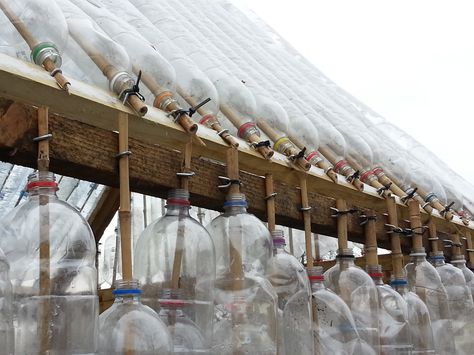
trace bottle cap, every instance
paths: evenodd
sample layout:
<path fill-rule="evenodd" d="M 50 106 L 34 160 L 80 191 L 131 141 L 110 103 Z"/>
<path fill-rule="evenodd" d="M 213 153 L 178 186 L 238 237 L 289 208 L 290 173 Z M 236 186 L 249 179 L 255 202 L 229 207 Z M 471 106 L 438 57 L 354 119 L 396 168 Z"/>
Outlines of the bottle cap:
<path fill-rule="evenodd" d="M 117 280 L 115 284 L 115 289 L 112 293 L 116 296 L 131 295 L 138 295 L 142 294 L 142 290 L 140 288 L 140 284 L 138 280 L 132 279 L 134 280 Z"/>
<path fill-rule="evenodd" d="M 273 243 L 274 246 L 285 246 L 286 244 L 285 237 L 284 239 L 284 234 L 282 230 L 275 230 L 271 232 Z"/>
<path fill-rule="evenodd" d="M 190 206 L 189 196 L 189 192 L 187 190 L 181 189 L 173 189 L 168 192 L 167 205 L 168 206 Z"/>
<path fill-rule="evenodd" d="M 308 276 L 310 281 L 324 281 L 324 271 L 322 266 L 316 266 L 312 267 L 308 267 L 307 270 Z"/>

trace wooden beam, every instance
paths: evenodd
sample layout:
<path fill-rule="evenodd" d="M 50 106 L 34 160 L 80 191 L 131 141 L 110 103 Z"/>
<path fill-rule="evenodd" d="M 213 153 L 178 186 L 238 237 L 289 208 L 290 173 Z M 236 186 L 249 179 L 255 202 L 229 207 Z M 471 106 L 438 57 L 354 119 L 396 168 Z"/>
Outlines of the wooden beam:
<path fill-rule="evenodd" d="M 97 244 L 102 236 L 105 230 L 108 226 L 112 220 L 119 207 L 119 190 L 115 188 L 107 187 L 102 194 L 100 198 L 97 202 L 92 212 L 89 217 L 88 221 L 94 234 L 95 239 Z"/>
<path fill-rule="evenodd" d="M 55 115 L 50 115 L 50 131 L 53 135 L 50 145 L 51 169 L 57 173 L 95 182 L 118 188 L 118 165 L 115 158 L 117 137 L 117 133 Z M 130 149 L 133 153 L 130 158 L 130 186 L 133 191 L 164 198 L 169 189 L 177 186 L 176 172 L 181 170 L 181 152 L 176 150 L 130 138 Z M 312 207 L 312 232 L 336 237 L 336 221 L 331 217 L 329 208 L 335 206 L 335 198 L 342 197 L 346 199 L 349 208 L 354 207 L 360 209 L 371 208 L 379 214 L 387 212 L 384 201 L 375 196 L 358 192 L 330 182 L 331 188 L 321 188 L 325 180 L 315 172 L 307 177 L 309 203 Z M 0 129 L 14 121 L 18 124 L 5 141 L 0 134 L 0 146 L 8 149 L 0 149 L 0 160 L 27 166 L 34 166 L 36 148 L 32 140 L 36 133 L 35 129 L 36 115 L 31 107 L 14 104 L 0 120 Z M 190 182 L 191 201 L 193 205 L 220 211 L 224 200 L 224 194 L 217 189 L 218 175 L 225 175 L 225 167 L 222 162 L 202 156 L 193 156 L 191 167 L 196 174 Z M 288 184 L 288 179 L 280 174 L 273 174 L 274 180 L 276 214 L 276 223 L 296 228 L 303 229 L 303 223 L 301 219 L 299 191 L 296 184 Z M 265 184 L 264 177 L 241 170 L 242 190 L 248 197 L 250 211 L 266 221 Z M 350 240 L 364 243 L 364 237 L 357 216 L 348 216 L 348 231 Z M 377 220 L 377 235 L 380 247 L 390 248 L 390 244 L 384 228 L 384 217 Z M 448 231 L 452 224 L 439 217 L 435 218 L 439 231 Z M 400 216 L 407 216 L 406 206 L 397 205 Z M 271 166 L 275 164 L 259 159 L 262 165 Z M 403 241 L 405 251 L 409 249 L 409 241 Z M 460 222 L 455 222 L 459 228 L 467 228 Z M 292 169 L 287 169 L 286 174 L 293 174 Z"/>

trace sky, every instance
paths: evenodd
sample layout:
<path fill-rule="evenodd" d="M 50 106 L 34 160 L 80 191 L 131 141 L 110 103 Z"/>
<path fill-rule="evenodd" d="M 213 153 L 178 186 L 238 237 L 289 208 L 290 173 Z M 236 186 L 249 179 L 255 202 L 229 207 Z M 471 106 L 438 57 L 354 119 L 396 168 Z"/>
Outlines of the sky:
<path fill-rule="evenodd" d="M 474 102 L 473 98 L 474 72 L 474 1 L 446 0 L 441 1 L 407 0 L 294 0 L 290 2 L 277 0 L 240 0 L 255 12 L 334 82 L 393 123 L 409 133 L 435 153 L 453 169 L 474 184 L 473 144 L 474 138 Z"/>

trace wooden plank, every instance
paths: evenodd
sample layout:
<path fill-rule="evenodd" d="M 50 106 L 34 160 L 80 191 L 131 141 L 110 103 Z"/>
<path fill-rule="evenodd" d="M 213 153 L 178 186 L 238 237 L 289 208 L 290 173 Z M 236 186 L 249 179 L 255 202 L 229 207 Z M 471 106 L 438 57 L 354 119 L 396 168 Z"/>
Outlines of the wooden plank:
<path fill-rule="evenodd" d="M 116 159 L 117 133 L 54 115 L 50 115 L 50 131 L 53 135 L 50 148 L 51 169 L 57 173 L 95 182 L 118 188 L 118 165 Z M 177 150 L 131 138 L 130 143 L 130 185 L 132 190 L 154 196 L 165 197 L 169 188 L 178 187 L 175 173 L 181 170 L 181 153 Z M 365 209 L 368 205 L 379 214 L 386 212 L 386 205 L 380 198 L 358 192 L 340 193 L 343 186 L 326 190 L 318 186 L 325 180 L 311 174 L 307 177 L 309 206 L 313 206 L 311 227 L 313 232 L 336 237 L 336 221 L 331 217 L 329 208 L 335 206 L 335 198 L 341 195 L 345 197 L 349 208 Z M 27 166 L 34 166 L 36 148 L 32 141 L 36 133 L 35 128 L 36 114 L 29 106 L 22 109 L 15 108 L 15 115 L 9 113 L 13 106 L 0 120 L 0 131 L 13 120 L 22 123 L 10 135 L 7 141 L 3 141 L 0 134 L 0 145 L 9 149 L 0 149 L 0 160 Z M 222 162 L 202 156 L 193 156 L 191 166 L 196 175 L 192 180 L 190 186 L 192 203 L 196 206 L 220 210 L 224 200 L 224 194 L 217 189 L 218 175 L 225 175 L 225 167 Z M 301 205 L 298 184 L 289 184 L 284 176 L 277 174 L 274 178 L 274 190 L 278 193 L 275 199 L 276 223 L 296 228 L 303 229 L 303 223 L 299 209 Z M 264 177 L 241 170 L 240 174 L 243 185 L 242 190 L 247 196 L 249 203 L 249 210 L 260 218 L 266 221 L 265 184 Z M 348 216 L 348 231 L 350 240 L 364 243 L 363 231 L 356 216 Z M 384 228 L 385 218 L 378 218 L 376 227 L 379 246 L 389 248 L 390 244 Z M 435 218 L 439 230 L 448 232 L 452 224 L 441 218 Z M 406 206 L 397 205 L 400 216 L 407 215 Z M 409 250 L 409 240 L 402 240 L 404 251 Z M 275 165 L 260 159 L 261 164 L 268 166 Z M 458 228 L 466 228 L 459 220 Z M 292 170 L 288 169 L 285 174 L 291 174 Z M 377 203 L 370 204 L 371 200 Z"/>

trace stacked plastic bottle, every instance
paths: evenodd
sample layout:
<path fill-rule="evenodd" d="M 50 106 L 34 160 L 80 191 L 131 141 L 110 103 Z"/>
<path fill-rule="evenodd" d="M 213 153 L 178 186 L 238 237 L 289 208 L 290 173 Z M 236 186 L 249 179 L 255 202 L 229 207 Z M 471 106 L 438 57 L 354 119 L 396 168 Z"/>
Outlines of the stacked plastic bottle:
<path fill-rule="evenodd" d="M 447 292 L 436 269 L 426 260 L 425 248 L 422 248 L 414 251 L 410 254 L 411 262 L 405 266 L 409 286 L 423 301 L 429 310 L 433 333 L 435 349 L 437 354 L 454 354 L 455 350 L 454 339 Z"/>
<path fill-rule="evenodd" d="M 474 272 L 466 266 L 466 261 L 464 256 L 462 255 L 453 255 L 451 259 L 451 264 L 457 267 L 462 271 L 466 281 L 467 286 L 470 288 L 471 294 L 474 301 Z"/>
<path fill-rule="evenodd" d="M 325 272 L 325 285 L 341 297 L 349 307 L 353 315 L 360 338 L 368 344 L 374 354 L 379 354 L 379 346 L 380 348 L 378 325 L 378 296 L 376 287 L 373 281 L 366 272 L 354 264 L 354 255 L 352 249 L 339 249 L 336 264 Z"/>
<path fill-rule="evenodd" d="M 408 321 L 408 310 L 407 305 L 403 297 L 396 291 L 389 286 L 383 283 L 383 274 L 381 265 L 367 267 L 369 275 L 374 281 L 378 292 L 379 310 L 378 314 L 379 318 L 380 353 L 383 355 L 411 355 L 413 347 L 410 333 L 410 329 Z"/>
<path fill-rule="evenodd" d="M 336 294 L 325 287 L 324 282 L 323 267 L 308 268 L 309 279 L 311 284 L 312 300 L 312 306 L 314 354 L 322 355 L 331 353 L 345 355 L 354 354 L 374 354 L 375 352 L 363 341 L 360 338 L 356 328 L 356 324 L 349 308 L 345 302 Z"/>
<path fill-rule="evenodd" d="M 445 263 L 445 258 L 441 250 L 430 257 L 430 260 L 435 267 L 447 292 L 449 308 L 452 321 L 453 331 L 456 350 L 456 354 L 463 355 L 471 354 L 474 347 L 474 341 L 471 332 L 474 327 L 474 306 L 470 288 L 467 285 L 462 271 L 454 266 L 450 264 Z"/>
<path fill-rule="evenodd" d="M 30 175 L 27 188 L 29 194 L 28 201 L 18 206 L 2 219 L 4 231 L 0 242 L 10 266 L 14 297 L 15 335 L 15 351 L 19 354 L 43 353 L 60 354 L 88 354 L 97 352 L 98 316 L 97 273 L 95 265 L 96 251 L 95 240 L 88 224 L 77 210 L 59 199 L 56 194 L 58 187 L 53 174 L 48 172 L 40 172 Z"/>
<path fill-rule="evenodd" d="M 265 355 L 275 354 L 277 350 L 277 296 L 271 284 L 266 277 L 266 268 L 272 255 L 271 240 L 270 234 L 263 223 L 252 214 L 247 213 L 247 204 L 244 194 L 237 193 L 228 195 L 224 206 L 225 212 L 213 220 L 207 228 L 212 236 L 216 250 L 217 262 L 215 306 L 214 342 L 213 349 L 213 354 L 252 354 Z"/>
<path fill-rule="evenodd" d="M 5 355 L 14 355 L 14 331 L 13 324 L 12 301 L 12 289 L 9 274 L 9 265 L 2 250 L 0 248 L 0 344 L 3 344 L 0 348 L 0 354 Z M 3 234 L 0 227 L 0 235 Z"/>
<path fill-rule="evenodd" d="M 278 325 L 279 329 L 278 336 L 278 344 L 279 354 L 313 354 L 313 342 L 311 328 L 311 297 L 310 286 L 304 266 L 292 255 L 285 251 L 285 238 L 282 230 L 277 230 L 272 232 L 273 242 L 273 256 L 270 260 L 268 271 L 268 277 L 274 288 L 278 296 Z"/>
<path fill-rule="evenodd" d="M 142 304 L 140 298 L 142 292 L 137 281 L 117 281 L 116 288 L 113 292 L 115 300 L 112 306 L 100 315 L 100 332 L 99 355 L 146 355 L 161 354 L 165 355 L 172 354 L 173 346 L 171 336 L 165 324 L 151 308 Z"/>
<path fill-rule="evenodd" d="M 140 236 L 135 249 L 134 260 L 134 270 L 135 276 L 141 283 L 143 290 L 143 303 L 149 306 L 158 312 L 160 308 L 160 304 L 164 299 L 159 296 L 169 293 L 180 295 L 180 299 L 184 303 L 183 312 L 194 322 L 201 333 L 204 340 L 204 348 L 190 349 L 196 352 L 201 351 L 209 351 L 212 333 L 215 272 L 215 256 L 213 243 L 209 234 L 203 226 L 189 215 L 190 204 L 189 199 L 189 193 L 185 190 L 178 189 L 169 191 L 165 215 L 149 225 Z"/>
<path fill-rule="evenodd" d="M 390 285 L 403 297 L 407 304 L 408 315 L 408 319 L 410 330 L 411 341 L 413 346 L 413 354 L 435 355 L 432 327 L 429 312 L 427 306 L 419 297 L 416 293 L 409 291 L 408 282 L 404 279 L 393 279 Z"/>

